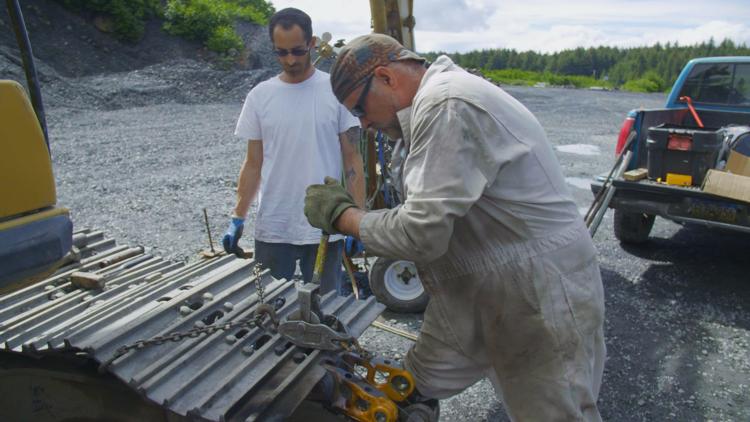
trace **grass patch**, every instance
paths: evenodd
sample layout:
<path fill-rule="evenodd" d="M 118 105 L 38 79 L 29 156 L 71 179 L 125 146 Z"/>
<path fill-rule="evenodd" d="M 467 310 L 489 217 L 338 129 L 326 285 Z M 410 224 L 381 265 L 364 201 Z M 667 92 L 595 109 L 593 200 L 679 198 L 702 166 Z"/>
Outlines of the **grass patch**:
<path fill-rule="evenodd" d="M 511 85 L 533 86 L 539 83 L 543 83 L 554 86 L 560 86 L 580 88 L 603 87 L 603 88 L 612 89 L 613 85 L 607 81 L 586 76 L 566 75 L 560 75 L 547 72 L 538 72 L 515 69 L 509 69 L 493 70 L 485 69 L 481 71 L 483 75 L 494 82 Z"/>
<path fill-rule="evenodd" d="M 225 56 L 235 55 L 244 48 L 241 38 L 234 29 L 234 21 L 241 20 L 265 25 L 275 10 L 272 4 L 265 0 L 168 0 L 164 2 L 160 0 L 56 0 L 68 8 L 79 13 L 92 12 L 112 18 L 114 35 L 123 41 L 136 42 L 142 37 L 146 20 L 156 17 L 163 17 L 165 30 L 174 35 L 201 42 L 209 49 Z"/>

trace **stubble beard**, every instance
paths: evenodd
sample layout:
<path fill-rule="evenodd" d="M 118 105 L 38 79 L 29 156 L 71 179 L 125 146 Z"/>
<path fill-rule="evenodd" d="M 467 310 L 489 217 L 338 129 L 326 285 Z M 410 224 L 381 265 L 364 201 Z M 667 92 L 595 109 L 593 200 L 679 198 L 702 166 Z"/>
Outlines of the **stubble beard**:
<path fill-rule="evenodd" d="M 290 77 L 295 78 L 300 76 L 306 73 L 310 69 L 311 65 L 311 61 L 308 55 L 308 59 L 304 62 L 300 64 L 296 64 L 291 66 L 283 66 L 284 72 Z"/>

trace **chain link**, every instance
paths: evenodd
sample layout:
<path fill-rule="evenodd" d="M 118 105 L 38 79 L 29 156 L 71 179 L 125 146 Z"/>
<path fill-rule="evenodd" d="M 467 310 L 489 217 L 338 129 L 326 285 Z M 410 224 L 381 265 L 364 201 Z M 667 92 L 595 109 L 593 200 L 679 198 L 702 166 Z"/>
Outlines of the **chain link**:
<path fill-rule="evenodd" d="M 168 341 L 175 342 L 179 342 L 186 338 L 196 338 L 202 334 L 210 335 L 220 330 L 227 331 L 237 327 L 253 328 L 258 327 L 262 328 L 262 324 L 265 314 L 257 314 L 253 313 L 252 315 L 237 321 L 228 322 L 223 324 L 209 325 L 202 327 L 197 326 L 184 332 L 175 332 L 146 339 L 138 340 L 129 345 L 122 346 L 116 350 L 113 356 L 102 364 L 104 368 L 120 357 L 132 350 L 141 349 L 150 345 L 162 345 Z M 261 281 L 262 265 L 256 262 L 253 271 L 254 280 L 259 304 L 264 304 L 264 298 L 265 288 Z"/>
<path fill-rule="evenodd" d="M 263 269 L 261 264 L 257 260 L 253 270 L 253 274 L 255 278 L 256 293 L 257 293 L 259 303 L 262 304 L 264 303 L 264 296 L 265 288 L 261 281 L 261 273 Z"/>
<path fill-rule="evenodd" d="M 373 357 L 373 353 L 363 348 L 358 341 L 358 340 L 353 338 L 352 340 L 348 341 L 344 341 L 340 342 L 341 347 L 348 352 L 354 352 L 366 359 L 369 359 Z"/>
<path fill-rule="evenodd" d="M 133 350 L 142 349 L 147 346 L 152 345 L 161 345 L 170 342 L 179 342 L 186 338 L 196 338 L 202 334 L 211 335 L 218 331 L 227 331 L 238 327 L 253 328 L 262 326 L 264 315 L 261 314 L 257 315 L 252 315 L 235 321 L 214 325 L 209 325 L 202 327 L 195 327 L 189 330 L 182 332 L 175 332 L 150 338 L 151 339 L 138 340 L 129 345 L 122 346 L 116 350 L 112 358 L 102 363 L 105 368 L 115 360 Z"/>

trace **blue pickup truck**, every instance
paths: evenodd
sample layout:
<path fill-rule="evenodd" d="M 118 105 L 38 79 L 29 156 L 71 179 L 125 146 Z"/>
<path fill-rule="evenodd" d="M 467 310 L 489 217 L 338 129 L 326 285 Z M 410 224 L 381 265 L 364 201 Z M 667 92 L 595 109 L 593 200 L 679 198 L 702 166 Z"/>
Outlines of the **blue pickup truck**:
<path fill-rule="evenodd" d="M 629 112 L 621 128 L 616 146 L 618 161 L 624 174 L 596 178 L 590 186 L 596 197 L 595 206 L 606 190 L 612 190 L 604 205 L 614 209 L 614 233 L 622 243 L 641 243 L 647 240 L 656 216 L 680 223 L 695 223 L 750 233 L 750 203 L 708 193 L 701 189 L 701 183 L 709 169 L 724 169 L 729 151 L 740 142 L 750 145 L 750 57 L 714 57 L 694 59 L 688 62 L 676 81 L 668 97 L 665 109 L 633 110 Z M 628 161 L 620 165 L 626 156 Z"/>

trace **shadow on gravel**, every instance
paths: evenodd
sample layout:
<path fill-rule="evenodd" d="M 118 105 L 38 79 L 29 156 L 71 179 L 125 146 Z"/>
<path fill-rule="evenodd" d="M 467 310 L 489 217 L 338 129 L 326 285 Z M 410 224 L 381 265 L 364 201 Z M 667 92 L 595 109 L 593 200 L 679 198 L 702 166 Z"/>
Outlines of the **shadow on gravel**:
<path fill-rule="evenodd" d="M 738 330 L 750 331 L 750 279 L 747 274 L 747 260 L 750 236 L 698 227 L 684 227 L 670 238 L 654 238 L 639 247 L 623 246 L 625 252 L 647 261 L 647 269 L 636 279 L 627 279 L 613 270 L 602 268 L 602 276 L 605 285 L 607 312 L 606 329 L 608 356 L 599 407 L 605 420 L 704 420 L 724 416 L 733 421 L 743 413 L 741 391 L 732 387 L 744 383 L 742 357 L 746 352 L 738 340 L 731 340 Z"/>
<path fill-rule="evenodd" d="M 663 238 L 651 237 L 645 244 L 637 245 L 621 244 L 622 248 L 629 253 L 644 259 L 671 262 L 677 264 L 700 265 L 707 263 L 725 264 L 731 267 L 747 264 L 747 259 L 750 248 L 750 234 L 699 226 L 687 225 L 678 230 L 671 238 Z"/>
<path fill-rule="evenodd" d="M 651 292 L 649 288 L 632 282 L 609 270 L 603 268 L 602 275 L 605 284 L 606 300 L 606 316 L 605 331 L 607 347 L 607 357 L 602 388 L 599 398 L 600 411 L 604 421 L 682 420 L 705 420 L 700 407 L 690 407 L 690 396 L 700 389 L 700 377 L 695 376 L 702 364 L 697 359 L 703 349 L 709 346 L 704 342 L 711 337 L 694 319 L 685 317 L 673 304 L 669 295 Z M 693 403 L 698 404 L 694 396 Z"/>
<path fill-rule="evenodd" d="M 669 239 L 653 238 L 647 243 L 639 247 L 623 246 L 624 251 L 648 261 L 654 261 L 642 275 L 638 284 L 654 297 L 664 297 L 677 298 L 682 305 L 710 305 L 707 311 L 715 314 L 710 316 L 711 320 L 746 330 L 750 329 L 750 278 L 747 273 L 750 248 L 750 235 L 695 226 L 684 227 Z"/>
<path fill-rule="evenodd" d="M 495 401 L 490 407 L 487 414 L 486 422 L 511 422 L 505 411 L 502 404 L 499 402 Z"/>

